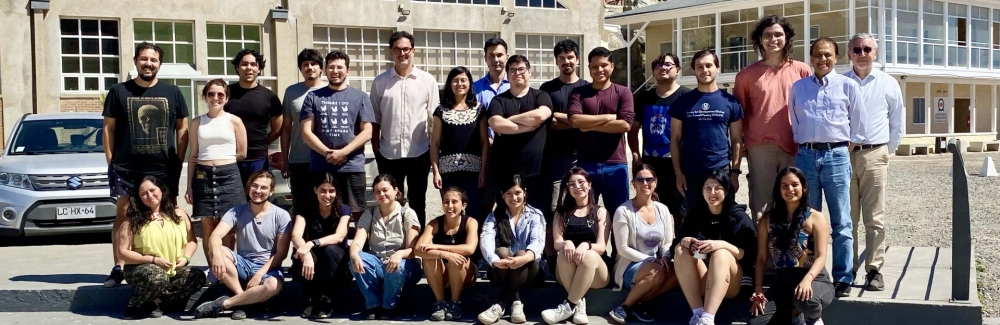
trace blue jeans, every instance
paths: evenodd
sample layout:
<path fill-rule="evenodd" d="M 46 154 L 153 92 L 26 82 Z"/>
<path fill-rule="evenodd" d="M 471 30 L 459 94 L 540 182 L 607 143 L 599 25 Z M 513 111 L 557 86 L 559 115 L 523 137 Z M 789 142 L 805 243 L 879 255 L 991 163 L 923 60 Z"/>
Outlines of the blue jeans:
<path fill-rule="evenodd" d="M 246 161 L 241 161 L 237 162 L 237 168 L 238 166 L 241 181 L 241 185 L 245 187 L 248 182 L 249 178 L 254 172 L 262 170 L 269 170 L 268 159 L 260 159 L 262 160 Z"/>
<path fill-rule="evenodd" d="M 366 309 L 372 309 L 380 306 L 386 309 L 391 309 L 395 307 L 403 288 L 415 285 L 423 275 L 419 262 L 415 260 L 403 259 L 397 272 L 389 273 L 385 271 L 386 265 L 377 257 L 369 253 L 361 252 L 360 256 L 364 267 L 364 274 L 357 274 L 352 267 L 351 272 L 356 280 L 359 288 L 366 300 Z"/>
<path fill-rule="evenodd" d="M 249 281 L 264 264 L 258 264 L 243 257 L 233 251 L 229 251 L 233 256 L 237 272 L 238 278 L 242 286 L 245 287 Z M 282 268 L 276 268 L 265 273 L 265 274 L 261 279 L 261 282 L 256 285 L 261 285 L 267 279 L 274 276 L 280 284 L 284 282 L 284 274 Z"/>
<path fill-rule="evenodd" d="M 835 283 L 853 283 L 853 247 L 852 220 L 850 214 L 850 186 L 852 170 L 847 146 L 835 148 L 831 150 L 815 150 L 800 146 L 796 158 L 796 167 L 800 168 L 805 175 L 809 194 L 809 205 L 818 211 L 822 211 L 822 201 L 824 193 L 828 205 L 832 231 L 833 259 L 833 277 Z"/>
<path fill-rule="evenodd" d="M 593 184 L 594 197 L 603 196 L 603 207 L 610 211 L 614 211 L 628 199 L 629 195 L 629 172 L 627 164 L 584 163 L 578 163 L 578 167 L 582 168 L 590 174 Z"/>

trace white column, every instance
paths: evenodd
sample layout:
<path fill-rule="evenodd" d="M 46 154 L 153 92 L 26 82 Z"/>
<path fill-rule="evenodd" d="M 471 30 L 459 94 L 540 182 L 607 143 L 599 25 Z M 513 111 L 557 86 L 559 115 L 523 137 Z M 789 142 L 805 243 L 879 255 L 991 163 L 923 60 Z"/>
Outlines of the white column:
<path fill-rule="evenodd" d="M 924 12 L 924 2 L 919 0 L 918 5 L 918 30 L 923 31 L 924 29 L 924 22 L 923 18 Z M 919 50 L 918 52 L 919 66 L 924 66 L 924 38 L 922 34 L 918 38 L 918 42 Z"/>
<path fill-rule="evenodd" d="M 955 115 L 954 92 L 954 83 L 949 81 L 948 86 L 948 97 L 947 102 L 948 118 L 947 117 L 948 128 L 947 129 L 949 134 L 955 133 Z"/>
<path fill-rule="evenodd" d="M 898 36 L 899 32 L 896 28 L 898 25 L 897 15 L 898 1 L 894 0 L 892 2 L 892 19 L 885 19 L 886 23 L 891 24 L 893 32 L 892 38 L 893 42 L 892 45 L 896 49 L 892 52 L 896 54 L 899 48 L 898 43 Z M 898 58 L 898 54 L 891 58 L 886 58 L 886 62 L 892 62 L 898 64 L 900 63 L 895 60 Z M 881 17 L 885 15 L 884 14 L 879 16 Z M 884 54 L 888 52 L 883 51 Z"/>
<path fill-rule="evenodd" d="M 966 19 L 966 33 L 965 37 L 967 41 L 965 46 L 966 50 L 967 62 L 967 67 L 970 68 L 972 63 L 971 56 L 972 51 L 971 47 L 972 37 L 971 39 L 972 33 L 971 14 L 972 6 L 967 4 L 966 8 L 967 8 L 965 17 Z M 974 123 L 970 126 L 970 130 L 974 129 Z M 971 96 L 974 98 L 972 100 L 974 101 L 975 96 Z M 974 114 L 972 118 L 974 121 Z"/>
<path fill-rule="evenodd" d="M 970 128 L 969 133 L 976 133 L 976 109 L 977 99 L 976 92 L 977 84 L 970 84 L 970 98 L 971 96 L 970 103 Z"/>
<path fill-rule="evenodd" d="M 715 50 L 717 56 L 721 56 L 722 37 L 721 28 L 721 12 L 715 12 L 715 22 L 716 22 L 714 27 L 715 31 L 715 42 L 714 46 Z"/>
<path fill-rule="evenodd" d="M 991 87 L 991 132 L 997 132 L 997 122 L 998 106 L 997 89 L 997 85 L 995 80 L 994 83 Z"/>
<path fill-rule="evenodd" d="M 904 108 L 902 112 L 901 112 L 904 118 L 904 121 L 901 127 L 902 128 L 902 132 L 904 136 L 907 134 L 907 130 L 908 126 L 911 122 L 907 118 L 907 114 L 909 106 L 912 105 L 912 101 L 908 101 L 906 83 L 905 79 L 900 81 L 902 99 Z"/>
<path fill-rule="evenodd" d="M 674 52 L 678 59 L 683 61 L 683 57 L 682 53 L 683 49 L 681 25 L 681 18 L 676 18 L 674 31 L 675 33 L 675 50 Z M 683 66 L 683 62 L 677 62 L 678 65 Z M 679 68 L 679 72 L 683 70 L 683 68 Z"/>
<path fill-rule="evenodd" d="M 848 14 L 849 18 L 848 25 L 849 28 L 848 33 L 848 42 L 851 37 L 857 33 L 856 28 L 856 5 L 855 1 L 848 1 L 849 6 L 848 7 Z M 850 45 L 848 43 L 848 48 Z"/>
<path fill-rule="evenodd" d="M 949 67 L 949 45 L 950 47 L 949 38 L 949 34 L 948 13 L 949 15 L 948 7 L 948 3 L 944 3 L 944 13 L 943 17 L 944 21 L 943 27 L 944 31 L 943 35 L 944 43 L 943 62 L 945 67 Z"/>
<path fill-rule="evenodd" d="M 933 111 L 932 107 L 936 106 L 933 96 L 931 92 L 931 86 L 930 82 L 924 82 L 925 90 L 924 92 L 925 96 L 925 108 L 924 106 L 925 114 L 925 120 L 924 127 L 925 125 L 925 130 L 924 134 L 931 134 L 931 126 L 933 122 Z"/>
<path fill-rule="evenodd" d="M 814 36 L 811 35 L 810 5 L 810 1 L 803 1 L 804 9 L 803 19 L 804 29 L 803 37 L 804 43 L 805 58 L 808 62 L 810 57 L 809 53 L 811 42 Z"/>

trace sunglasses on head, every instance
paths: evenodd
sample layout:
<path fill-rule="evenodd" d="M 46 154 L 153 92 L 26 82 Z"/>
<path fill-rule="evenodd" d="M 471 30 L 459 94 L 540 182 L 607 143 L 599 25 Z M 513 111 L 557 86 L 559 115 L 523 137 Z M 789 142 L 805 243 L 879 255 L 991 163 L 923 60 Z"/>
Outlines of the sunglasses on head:
<path fill-rule="evenodd" d="M 857 55 L 861 54 L 862 52 L 866 54 L 870 54 L 873 50 L 873 48 L 868 46 L 864 46 L 866 47 L 854 47 L 853 49 L 853 53 Z"/>

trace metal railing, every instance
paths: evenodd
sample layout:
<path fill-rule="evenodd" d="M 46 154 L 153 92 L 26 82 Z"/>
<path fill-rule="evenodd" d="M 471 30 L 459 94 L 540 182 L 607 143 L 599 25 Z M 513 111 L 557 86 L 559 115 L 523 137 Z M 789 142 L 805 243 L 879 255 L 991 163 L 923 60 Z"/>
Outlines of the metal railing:
<path fill-rule="evenodd" d="M 948 144 L 948 149 L 953 155 L 952 179 L 953 183 L 953 193 L 952 212 L 953 221 L 952 248 L 953 258 L 952 265 L 953 269 L 952 276 L 952 301 L 968 301 L 970 296 L 970 273 L 967 268 L 971 266 L 972 245 L 970 211 L 968 184 L 968 176 L 961 151 L 961 142 L 953 137 Z"/>

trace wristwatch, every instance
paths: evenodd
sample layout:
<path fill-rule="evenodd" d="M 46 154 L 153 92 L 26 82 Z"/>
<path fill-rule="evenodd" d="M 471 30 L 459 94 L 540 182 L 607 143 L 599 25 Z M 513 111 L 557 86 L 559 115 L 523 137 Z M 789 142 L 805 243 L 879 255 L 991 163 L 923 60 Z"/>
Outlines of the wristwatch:
<path fill-rule="evenodd" d="M 313 247 L 319 247 L 320 245 L 320 241 L 319 239 L 315 239 L 310 242 L 315 246 Z"/>
<path fill-rule="evenodd" d="M 742 170 L 738 169 L 731 169 L 731 173 L 734 173 L 738 175 L 742 174 Z"/>

